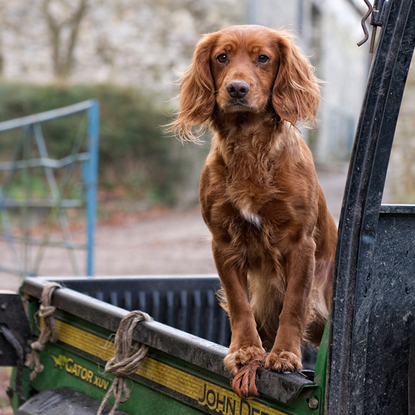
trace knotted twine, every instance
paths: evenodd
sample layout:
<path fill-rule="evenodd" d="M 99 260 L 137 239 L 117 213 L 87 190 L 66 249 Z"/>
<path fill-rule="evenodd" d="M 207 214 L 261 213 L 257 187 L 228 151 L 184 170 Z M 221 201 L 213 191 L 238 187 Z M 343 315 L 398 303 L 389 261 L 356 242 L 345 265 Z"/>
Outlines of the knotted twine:
<path fill-rule="evenodd" d="M 31 369 L 33 369 L 29 376 L 32 381 L 36 378 L 37 374 L 43 371 L 44 367 L 40 362 L 39 351 L 43 350 L 45 343 L 49 341 L 54 342 L 58 341 L 58 334 L 55 322 L 52 315 L 57 308 L 51 305 L 51 300 L 53 293 L 57 288 L 61 288 L 60 284 L 52 282 L 46 285 L 43 289 L 41 297 L 41 304 L 39 309 L 38 316 L 44 319 L 44 323 L 40 334 L 38 340 L 31 343 L 32 350 L 26 360 L 25 365 Z"/>
<path fill-rule="evenodd" d="M 103 400 L 96 414 L 101 415 L 105 406 L 113 393 L 116 402 L 108 415 L 114 415 L 120 402 L 125 402 L 129 399 L 130 391 L 127 385 L 125 378 L 136 372 L 141 365 L 148 351 L 148 346 L 137 342 L 133 344 L 132 337 L 136 325 L 141 321 L 152 321 L 153 319 L 147 314 L 139 310 L 135 310 L 126 315 L 121 321 L 116 334 L 114 344 L 115 356 L 106 363 L 105 371 L 114 374 L 115 378 L 111 386 Z"/>

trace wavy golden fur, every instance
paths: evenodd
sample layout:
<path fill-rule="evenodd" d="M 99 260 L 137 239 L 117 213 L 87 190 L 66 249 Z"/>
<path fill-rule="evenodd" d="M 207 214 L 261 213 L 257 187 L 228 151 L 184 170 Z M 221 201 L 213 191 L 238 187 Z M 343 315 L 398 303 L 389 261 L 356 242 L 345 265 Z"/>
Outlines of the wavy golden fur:
<path fill-rule="evenodd" d="M 301 344 L 304 338 L 318 347 L 330 306 L 337 228 L 327 208 L 325 198 L 318 182 L 311 153 L 296 127 L 299 123 L 308 126 L 314 122 L 320 98 L 319 85 L 309 61 L 302 55 L 289 34 L 259 26 L 233 26 L 203 37 L 196 47 L 191 65 L 182 78 L 180 93 L 180 111 L 172 126 L 182 139 L 198 141 L 193 132 L 195 127 L 208 125 L 214 132 L 211 149 L 203 169 L 200 185 L 200 199 L 203 217 L 212 234 L 213 254 L 224 292 L 232 330 L 232 338 L 225 364 L 234 376 L 254 360 L 259 361 L 267 368 L 282 372 L 302 369 Z M 236 391 L 245 399 L 253 395 L 251 379 Z M 250 299 L 246 296 L 249 287 Z"/>

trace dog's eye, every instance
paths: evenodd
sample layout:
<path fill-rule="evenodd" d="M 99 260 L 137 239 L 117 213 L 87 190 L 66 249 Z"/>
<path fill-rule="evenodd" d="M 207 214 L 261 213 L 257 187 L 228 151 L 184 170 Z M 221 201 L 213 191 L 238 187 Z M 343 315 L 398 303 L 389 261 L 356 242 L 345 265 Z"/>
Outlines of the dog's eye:
<path fill-rule="evenodd" d="M 269 59 L 269 57 L 265 55 L 259 55 L 258 60 L 259 63 L 266 63 Z"/>
<path fill-rule="evenodd" d="M 223 54 L 218 55 L 216 59 L 221 63 L 225 63 L 227 60 L 227 54 L 223 53 Z"/>

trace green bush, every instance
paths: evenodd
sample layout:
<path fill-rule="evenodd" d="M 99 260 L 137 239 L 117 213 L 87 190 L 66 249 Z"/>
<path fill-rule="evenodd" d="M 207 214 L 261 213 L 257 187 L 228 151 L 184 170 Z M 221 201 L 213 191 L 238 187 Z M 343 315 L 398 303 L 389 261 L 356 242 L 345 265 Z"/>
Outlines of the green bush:
<path fill-rule="evenodd" d="M 171 113 L 171 108 L 161 105 L 162 100 L 153 93 L 147 93 L 131 87 L 123 87 L 112 85 L 83 85 L 65 86 L 49 85 L 45 86 L 35 85 L 2 83 L 0 87 L 0 122 L 69 105 L 92 98 L 97 99 L 100 103 L 99 179 L 101 187 L 109 189 L 119 186 L 125 186 L 131 199 L 145 199 L 149 202 L 170 205 L 183 205 L 183 198 L 188 199 L 184 205 L 196 197 L 183 196 L 185 192 L 196 195 L 199 170 L 207 149 L 183 147 L 171 136 L 164 134 L 162 126 L 171 121 L 166 114 Z M 45 123 L 42 127 L 47 141 L 50 157 L 60 158 L 69 154 L 78 132 L 82 114 Z M 7 136 L 0 135 L 0 154 L 7 154 L 1 150 L 14 141 L 14 133 Z"/>

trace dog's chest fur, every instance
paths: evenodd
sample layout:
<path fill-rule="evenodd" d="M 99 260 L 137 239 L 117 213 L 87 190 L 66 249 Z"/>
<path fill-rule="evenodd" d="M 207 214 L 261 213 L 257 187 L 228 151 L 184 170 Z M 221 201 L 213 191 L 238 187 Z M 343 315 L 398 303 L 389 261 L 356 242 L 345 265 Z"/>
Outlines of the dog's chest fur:
<path fill-rule="evenodd" d="M 257 168 L 257 163 L 252 160 L 255 155 L 250 153 L 235 156 L 232 162 L 228 167 L 228 172 L 225 183 L 226 195 L 229 200 L 243 219 L 258 228 L 261 228 L 262 224 L 264 218 L 260 216 L 260 209 L 269 197 L 269 188 L 275 189 L 275 184 L 273 183 L 272 170 L 271 165 L 267 172 Z"/>
<path fill-rule="evenodd" d="M 261 208 L 272 199 L 278 192 L 278 181 L 276 177 L 275 166 L 275 159 L 276 145 L 274 140 L 263 140 L 254 136 L 236 141 L 228 142 L 218 148 L 218 150 L 226 166 L 225 173 L 223 178 L 226 196 L 242 218 L 249 223 L 260 229 L 263 225 L 264 218 L 261 214 Z"/>
<path fill-rule="evenodd" d="M 210 218 L 211 224 L 219 224 L 223 230 L 232 239 L 229 248 L 236 262 L 259 275 L 267 274 L 264 269 L 273 269 L 281 260 L 280 239 L 281 233 L 277 232 L 274 224 L 279 221 L 279 217 L 284 209 L 284 204 L 280 205 L 279 198 L 280 192 L 275 164 L 275 154 L 268 147 L 265 152 L 258 142 L 256 147 L 250 142 L 243 142 L 239 141 L 214 148 L 215 159 L 221 161 L 214 166 L 222 165 L 220 169 L 214 169 L 210 170 L 211 182 L 210 190 L 214 193 L 214 208 L 210 209 Z M 213 231 L 212 235 L 214 240 L 220 235 Z M 275 207 L 280 206 L 280 208 L 270 208 L 271 204 Z"/>
<path fill-rule="evenodd" d="M 241 137 L 232 130 L 228 136 L 215 135 L 210 153 L 206 162 L 201 181 L 201 200 L 203 216 L 212 233 L 213 238 L 231 238 L 231 245 L 242 254 L 249 251 L 251 256 L 261 251 L 273 256 L 278 255 L 291 246 L 290 242 L 300 235 L 303 227 L 297 215 L 297 209 L 307 204 L 299 188 L 290 186 L 293 174 L 299 180 L 300 169 L 289 167 L 293 164 L 301 164 L 302 151 L 301 138 L 290 138 L 293 134 L 287 135 L 284 127 L 278 131 L 262 129 L 260 134 L 251 133 Z M 311 197 L 305 197 L 309 201 Z"/>

